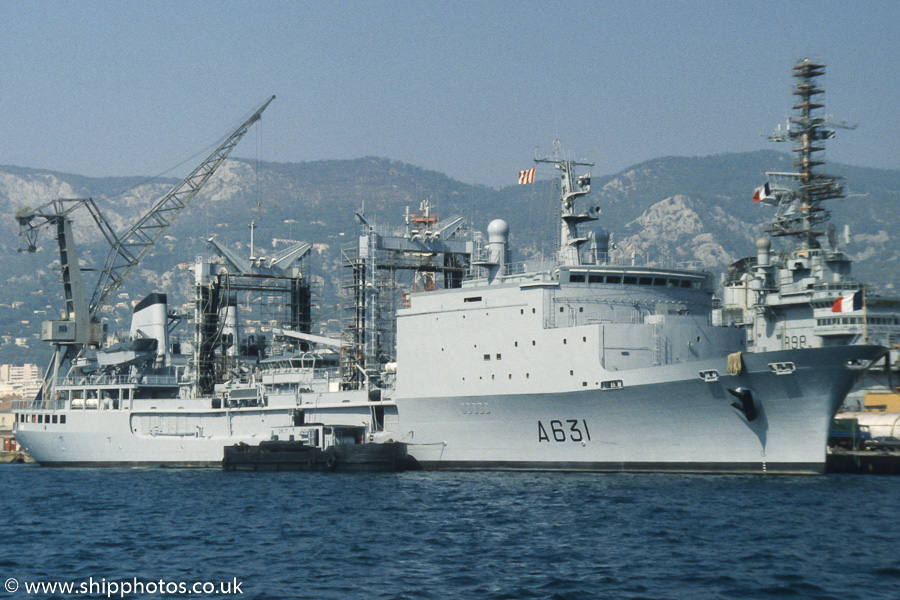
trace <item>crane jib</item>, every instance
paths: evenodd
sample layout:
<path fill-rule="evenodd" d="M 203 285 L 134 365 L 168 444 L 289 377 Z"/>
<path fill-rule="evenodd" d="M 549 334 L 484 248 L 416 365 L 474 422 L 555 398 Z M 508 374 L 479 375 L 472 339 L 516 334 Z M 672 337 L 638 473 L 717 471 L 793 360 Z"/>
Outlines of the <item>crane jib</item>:
<path fill-rule="evenodd" d="M 118 235 L 91 198 L 56 199 L 35 209 L 24 207 L 15 213 L 20 237 L 26 242 L 28 251 L 33 252 L 36 248 L 38 230 L 45 225 L 55 228 L 60 255 L 67 313 L 62 320 L 46 322 L 42 328 L 42 339 L 66 347 L 67 356 L 89 344 L 94 345 L 100 342 L 102 329 L 96 317 L 106 300 L 122 286 L 131 272 L 210 178 L 253 124 L 260 119 L 262 112 L 275 98 L 274 94 L 236 129 L 198 166 L 161 199 L 127 231 Z M 89 302 L 87 302 L 72 229 L 71 213 L 82 206 L 86 208 L 110 245 L 109 253 Z"/>

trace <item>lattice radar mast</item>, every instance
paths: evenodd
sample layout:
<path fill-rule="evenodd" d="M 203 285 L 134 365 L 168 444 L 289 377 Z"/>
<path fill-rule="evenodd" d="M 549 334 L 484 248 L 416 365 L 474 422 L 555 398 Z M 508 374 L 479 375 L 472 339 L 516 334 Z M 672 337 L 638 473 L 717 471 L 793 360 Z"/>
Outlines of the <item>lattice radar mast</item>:
<path fill-rule="evenodd" d="M 789 141 L 794 143 L 792 151 L 797 157 L 793 165 L 799 169 L 795 172 L 785 173 L 773 172 L 767 174 L 769 183 L 758 191 L 756 199 L 777 206 L 776 214 L 769 232 L 776 236 L 790 236 L 796 238 L 804 248 L 820 248 L 819 238 L 827 233 L 821 226 L 830 219 L 830 213 L 822 206 L 825 201 L 844 197 L 843 178 L 820 173 L 817 168 L 824 164 L 824 142 L 835 135 L 834 127 L 853 129 L 855 125 L 832 122 L 828 116 L 822 113 L 824 91 L 817 81 L 825 72 L 825 66 L 805 58 L 793 67 L 793 76 L 797 81 L 793 94 L 797 99 L 793 113 L 783 130 L 780 126 L 769 136 L 770 140 L 778 142 Z"/>

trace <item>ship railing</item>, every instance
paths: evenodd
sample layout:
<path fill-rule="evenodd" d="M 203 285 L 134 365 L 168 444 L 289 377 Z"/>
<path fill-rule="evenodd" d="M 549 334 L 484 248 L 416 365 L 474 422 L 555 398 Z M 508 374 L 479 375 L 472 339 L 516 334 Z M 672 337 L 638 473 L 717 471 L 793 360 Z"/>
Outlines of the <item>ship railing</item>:
<path fill-rule="evenodd" d="M 587 267 L 596 266 L 600 267 L 627 268 L 639 267 L 681 271 L 708 272 L 701 261 L 676 261 L 665 258 L 652 260 L 644 256 L 624 257 L 620 256 L 613 260 L 607 260 L 606 255 L 594 262 L 585 262 L 580 265 L 571 265 L 577 268 L 578 266 Z M 508 263 L 504 267 L 503 276 L 517 276 L 534 273 L 549 271 L 558 266 L 556 263 L 540 259 L 536 260 Z M 465 270 L 464 278 L 468 280 L 485 278 L 488 272 L 487 267 L 471 266 Z"/>
<path fill-rule="evenodd" d="M 534 264 L 530 261 L 523 261 L 521 262 L 508 263 L 504 265 L 503 276 L 515 276 L 522 275 L 539 270 L 534 268 Z M 486 278 L 488 271 L 487 267 L 473 266 L 469 266 L 464 273 L 464 279 L 468 280 L 479 279 Z"/>
<path fill-rule="evenodd" d="M 71 376 L 69 375 L 58 378 L 57 385 L 63 386 L 82 386 L 105 385 L 177 385 L 177 377 L 173 375 L 139 375 L 135 376 L 127 375 L 116 375 L 104 374 L 102 375 L 87 375 Z"/>
<path fill-rule="evenodd" d="M 32 400 L 17 400 L 12 402 L 11 410 L 14 412 L 21 411 L 44 410 L 61 410 L 65 408 L 65 400 L 50 399 L 38 400 L 30 399 Z"/>
<path fill-rule="evenodd" d="M 840 283 L 820 283 L 814 284 L 812 290 L 817 291 L 838 292 L 855 291 L 865 286 L 855 281 L 845 281 Z"/>
<path fill-rule="evenodd" d="M 631 256 L 621 251 L 605 254 L 598 254 L 598 258 L 594 263 L 588 262 L 584 264 L 594 264 L 601 266 L 624 267 L 643 267 L 678 270 L 695 271 L 705 271 L 703 262 L 695 260 L 691 261 L 675 260 L 667 256 L 662 256 L 654 258 L 648 255 L 640 255 L 636 254 Z"/>

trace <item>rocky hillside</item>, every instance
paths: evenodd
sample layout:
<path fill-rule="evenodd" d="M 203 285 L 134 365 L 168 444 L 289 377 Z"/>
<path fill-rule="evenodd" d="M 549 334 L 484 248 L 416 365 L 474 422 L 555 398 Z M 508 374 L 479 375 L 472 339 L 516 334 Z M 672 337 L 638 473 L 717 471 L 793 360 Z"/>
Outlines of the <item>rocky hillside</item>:
<path fill-rule="evenodd" d="M 443 215 L 462 214 L 474 228 L 483 229 L 492 218 L 503 217 L 511 224 L 514 261 L 551 253 L 555 242 L 556 184 L 546 178 L 528 186 L 513 185 L 499 190 L 459 183 L 439 173 L 389 160 L 369 157 L 355 160 L 281 164 L 229 159 L 140 267 L 105 314 L 113 324 L 128 318 L 129 300 L 162 290 L 183 302 L 190 281 L 189 266 L 196 256 L 206 252 L 206 240 L 214 236 L 247 253 L 250 220 L 257 221 L 257 252 L 279 248 L 297 239 L 319 244 L 311 266 L 323 282 L 320 316 L 327 317 L 337 289 L 341 247 L 356 233 L 353 212 L 360 209 L 381 225 L 400 225 L 406 206 L 414 211 L 425 198 Z M 594 176 L 592 201 L 602 208 L 601 221 L 623 255 L 668 262 L 694 262 L 714 271 L 753 251 L 755 239 L 761 235 L 773 209 L 751 202 L 752 190 L 763 182 L 766 170 L 790 170 L 791 156 L 768 151 L 695 158 L 669 157 L 641 163 L 613 176 Z M 47 351 L 37 340 L 41 321 L 58 314 L 60 304 L 55 241 L 45 231 L 36 254 L 17 253 L 19 242 L 14 212 L 22 206 L 36 206 L 58 197 L 94 197 L 118 232 L 126 228 L 177 181 L 134 178 L 96 178 L 0 166 L 0 362 L 42 362 Z M 846 177 L 852 196 L 832 207 L 836 225 L 849 224 L 853 240 L 846 250 L 854 259 L 856 276 L 887 291 L 900 287 L 900 242 L 892 216 L 900 210 L 900 172 L 833 165 L 832 172 Z M 75 216 L 83 267 L 101 267 L 106 254 L 99 232 L 86 213 Z"/>

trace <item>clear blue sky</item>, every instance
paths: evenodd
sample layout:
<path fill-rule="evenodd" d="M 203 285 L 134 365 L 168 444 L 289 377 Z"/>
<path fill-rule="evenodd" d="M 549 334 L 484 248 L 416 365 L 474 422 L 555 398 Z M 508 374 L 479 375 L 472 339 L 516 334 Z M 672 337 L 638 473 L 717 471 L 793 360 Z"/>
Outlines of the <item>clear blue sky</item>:
<path fill-rule="evenodd" d="M 787 149 L 761 137 L 787 116 L 792 99 L 790 67 L 805 55 L 825 60 L 828 113 L 860 125 L 829 143 L 828 159 L 863 166 L 900 168 L 900 2 L 714 1 L 481 2 L 375 1 L 343 2 L 48 1 L 0 0 L 0 164 L 49 169 L 94 176 L 156 174 L 213 142 L 271 94 L 279 96 L 234 155 L 284 162 L 381 156 L 437 170 L 464 182 L 498 186 L 514 183 L 517 170 L 530 166 L 537 145 L 545 152 L 555 137 L 576 157 L 596 160 L 595 175 L 615 172 L 638 162 L 670 154 L 692 156 L 770 148 Z"/>

